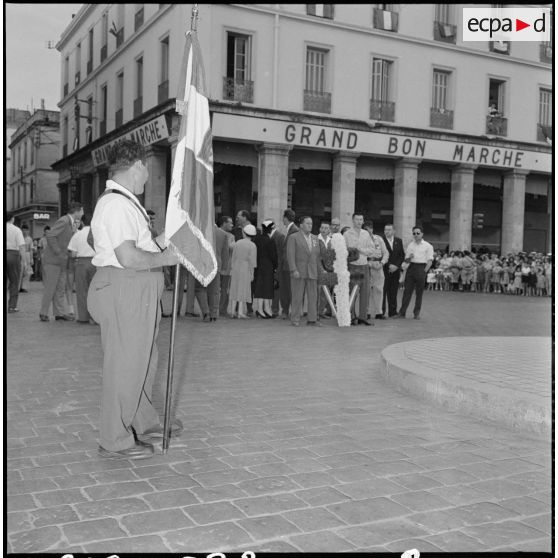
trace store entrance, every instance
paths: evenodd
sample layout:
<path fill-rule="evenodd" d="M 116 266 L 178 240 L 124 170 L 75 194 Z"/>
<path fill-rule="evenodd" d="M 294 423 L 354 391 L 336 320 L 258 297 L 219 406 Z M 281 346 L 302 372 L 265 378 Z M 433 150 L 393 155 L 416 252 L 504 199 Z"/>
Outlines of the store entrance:
<path fill-rule="evenodd" d="M 325 221 L 330 222 L 331 218 L 332 182 L 332 173 L 328 170 L 308 170 L 300 168 L 292 171 L 292 185 L 291 206 L 297 216 L 297 222 L 300 217 L 307 215 L 313 218 L 313 234 L 319 232 L 320 222 Z"/>

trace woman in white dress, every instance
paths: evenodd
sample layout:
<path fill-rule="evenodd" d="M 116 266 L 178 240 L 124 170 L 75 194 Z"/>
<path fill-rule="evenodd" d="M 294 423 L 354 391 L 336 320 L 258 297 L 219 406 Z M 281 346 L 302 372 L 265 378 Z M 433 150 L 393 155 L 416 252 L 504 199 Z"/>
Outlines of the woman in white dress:
<path fill-rule="evenodd" d="M 231 269 L 231 280 L 229 298 L 229 307 L 228 309 L 230 317 L 236 317 L 246 319 L 246 303 L 252 301 L 251 284 L 254 277 L 254 269 L 257 265 L 257 249 L 251 238 L 256 236 L 257 230 L 253 225 L 249 224 L 243 228 L 243 238 L 237 241 L 234 246 L 232 254 Z M 236 313 L 236 308 L 238 302 L 238 313 Z"/>

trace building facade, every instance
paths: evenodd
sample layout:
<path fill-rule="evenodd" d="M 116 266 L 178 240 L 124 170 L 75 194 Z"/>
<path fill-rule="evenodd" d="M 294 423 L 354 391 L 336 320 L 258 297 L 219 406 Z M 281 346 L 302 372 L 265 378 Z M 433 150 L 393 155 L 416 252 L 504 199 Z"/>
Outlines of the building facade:
<path fill-rule="evenodd" d="M 316 225 L 335 216 L 348 225 L 354 210 L 361 211 L 379 227 L 393 221 L 399 234 L 409 241 L 412 224 L 422 223 L 426 238 L 439 248 L 461 249 L 484 246 L 500 252 L 551 249 L 551 149 L 547 139 L 552 126 L 552 43 L 463 43 L 460 5 L 452 4 L 303 4 L 200 4 L 197 28 L 204 58 L 214 141 L 214 190 L 216 214 L 234 215 L 239 209 L 248 209 L 257 224 L 267 217 L 279 222 L 284 207 L 312 216 Z M 61 158 L 54 166 L 60 173 L 60 204 L 63 211 L 71 199 L 79 199 L 91 211 L 107 180 L 106 149 L 112 142 L 131 136 L 146 144 L 150 180 L 145 193 L 145 206 L 155 210 L 158 229 L 163 226 L 178 126 L 174 100 L 177 90 L 186 32 L 190 28 L 192 4 L 85 4 L 64 32 L 56 48 L 61 52 Z"/>
<path fill-rule="evenodd" d="M 12 134 L 8 145 L 11 156 L 11 165 L 7 168 L 6 181 L 6 209 L 14 214 L 19 225 L 28 225 L 32 238 L 42 237 L 44 226 L 52 224 L 58 217 L 58 172 L 51 168 L 51 164 L 59 159 L 59 112 L 37 108 L 32 115 L 28 113 L 27 117 Z"/>

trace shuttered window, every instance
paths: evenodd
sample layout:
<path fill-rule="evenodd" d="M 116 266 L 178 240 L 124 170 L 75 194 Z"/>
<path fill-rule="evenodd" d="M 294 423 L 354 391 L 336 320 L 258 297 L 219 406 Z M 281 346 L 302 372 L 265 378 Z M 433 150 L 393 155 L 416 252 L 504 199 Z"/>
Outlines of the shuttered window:
<path fill-rule="evenodd" d="M 434 70 L 433 77 L 432 106 L 432 108 L 445 110 L 449 108 L 449 85 L 451 72 L 438 70 Z"/>
<path fill-rule="evenodd" d="M 547 126 L 551 126 L 552 124 L 553 107 L 552 106 L 553 99 L 553 95 L 551 90 L 544 89 L 540 89 L 539 102 L 539 124 Z"/>
<path fill-rule="evenodd" d="M 317 93 L 325 93 L 326 75 L 326 69 L 327 51 L 313 48 L 308 48 L 306 58 L 306 83 L 305 90 Z"/>
<path fill-rule="evenodd" d="M 372 100 L 377 101 L 391 101 L 391 70 L 392 62 L 388 60 L 374 58 L 372 65 Z"/>

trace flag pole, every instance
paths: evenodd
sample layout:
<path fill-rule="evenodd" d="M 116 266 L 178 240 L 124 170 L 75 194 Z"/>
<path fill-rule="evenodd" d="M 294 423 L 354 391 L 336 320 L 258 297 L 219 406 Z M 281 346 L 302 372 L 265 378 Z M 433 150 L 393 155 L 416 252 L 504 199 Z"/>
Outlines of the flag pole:
<path fill-rule="evenodd" d="M 164 414 L 163 432 L 162 453 L 164 454 L 168 452 L 171 432 L 171 419 L 170 415 L 171 411 L 172 389 L 174 368 L 174 352 L 175 338 L 179 281 L 181 270 L 181 266 L 178 262 L 175 267 L 175 282 L 174 286 L 170 337 L 166 392 Z M 194 4 L 192 8 L 191 23 L 191 31 L 196 32 L 198 13 L 198 4 Z"/>

